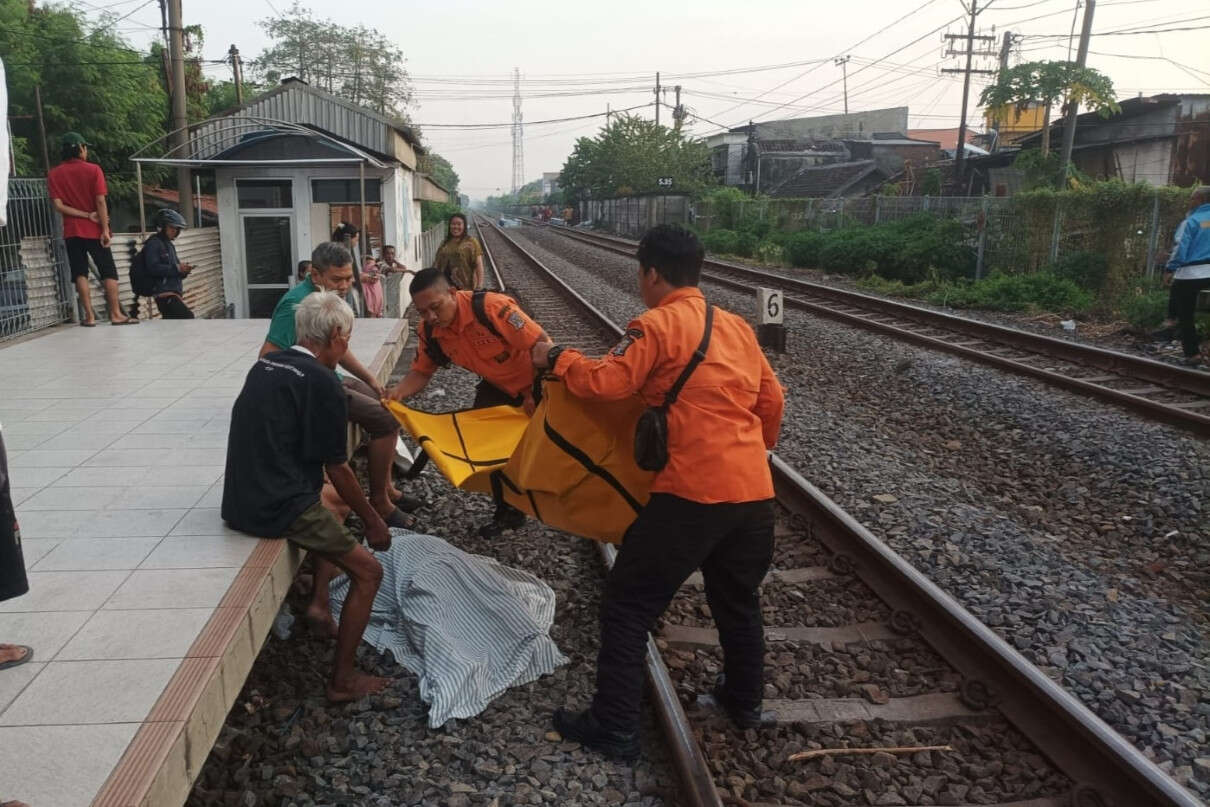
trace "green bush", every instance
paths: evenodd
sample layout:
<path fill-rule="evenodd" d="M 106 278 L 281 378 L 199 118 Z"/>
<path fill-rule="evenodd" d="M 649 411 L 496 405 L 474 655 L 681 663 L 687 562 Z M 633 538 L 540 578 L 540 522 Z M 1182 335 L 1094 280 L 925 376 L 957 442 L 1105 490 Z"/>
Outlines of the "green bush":
<path fill-rule="evenodd" d="M 705 233 L 702 239 L 703 245 L 708 252 L 719 254 L 736 254 L 738 239 L 738 235 L 735 231 L 727 229 L 712 229 Z"/>
<path fill-rule="evenodd" d="M 819 265 L 819 253 L 826 239 L 823 233 L 812 231 L 800 231 L 792 233 L 782 242 L 787 260 L 795 267 L 808 268 L 813 268 Z"/>
<path fill-rule="evenodd" d="M 783 246 L 776 239 L 768 238 L 759 242 L 756 249 L 755 256 L 761 263 L 772 264 L 780 264 L 785 262 L 785 251 Z"/>
<path fill-rule="evenodd" d="M 956 220 L 921 214 L 896 222 L 872 226 L 851 226 L 823 233 L 808 231 L 794 233 L 783 241 L 786 255 L 792 265 L 800 267 L 816 267 L 832 272 L 853 275 L 877 274 L 889 279 L 916 283 L 935 275 L 945 279 L 968 277 L 974 273 L 975 253 L 965 242 L 962 224 Z"/>
<path fill-rule="evenodd" d="M 1023 275 L 993 275 L 978 281 L 960 280 L 945 280 L 935 277 L 912 283 L 886 279 L 876 275 L 860 279 L 857 284 L 864 289 L 889 296 L 898 296 L 926 300 L 930 303 L 958 308 L 976 308 L 1009 311 L 1042 310 L 1070 315 L 1087 313 L 1093 305 L 1094 296 L 1070 280 L 1046 273 Z"/>
<path fill-rule="evenodd" d="M 756 234 L 750 231 L 741 231 L 737 234 L 735 250 L 735 254 L 744 257 L 752 257 L 755 253 L 760 239 Z"/>
<path fill-rule="evenodd" d="M 1109 262 L 1105 255 L 1089 251 L 1077 251 L 1060 256 L 1058 260 L 1049 267 L 1049 271 L 1057 276 L 1069 279 L 1084 288 L 1099 292 L 1104 288 L 1109 269 Z"/>
<path fill-rule="evenodd" d="M 421 201 L 422 230 L 426 230 L 435 225 L 447 220 L 449 216 L 456 212 L 462 212 L 459 205 L 450 203 L 427 201 Z"/>
<path fill-rule="evenodd" d="M 978 281 L 947 284 L 928 293 L 924 298 L 931 303 L 959 308 L 981 308 L 1005 311 L 1040 310 L 1065 314 L 1083 314 L 1090 310 L 1095 299 L 1093 294 L 1066 278 L 1061 278 L 1046 272 L 1014 275 L 996 274 Z"/>
<path fill-rule="evenodd" d="M 1119 301 L 1119 307 L 1124 317 L 1137 332 L 1149 331 L 1159 327 L 1167 317 L 1169 293 L 1167 289 L 1159 286 L 1150 286 L 1146 288 L 1135 289 Z"/>

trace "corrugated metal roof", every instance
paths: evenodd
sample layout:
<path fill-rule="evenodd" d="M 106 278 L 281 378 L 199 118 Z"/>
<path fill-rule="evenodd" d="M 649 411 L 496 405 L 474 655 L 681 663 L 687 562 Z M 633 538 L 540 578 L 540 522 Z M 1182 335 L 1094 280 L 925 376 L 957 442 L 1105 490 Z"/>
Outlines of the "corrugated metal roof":
<path fill-rule="evenodd" d="M 316 128 L 360 147 L 385 156 L 391 154 L 391 139 L 393 127 L 388 120 L 370 111 L 296 81 L 290 81 L 277 89 L 250 101 L 241 112 L 246 115 L 269 118 Z"/>
<path fill-rule="evenodd" d="M 397 133 L 419 153 L 423 153 L 419 140 L 411 128 L 402 122 L 313 87 L 296 79 L 287 79 L 279 86 L 250 100 L 242 106 L 213 117 L 192 128 L 193 151 L 204 157 L 212 157 L 255 134 L 254 128 L 249 128 L 247 121 L 261 119 L 306 127 L 330 136 L 370 153 L 389 159 L 396 159 L 394 139 Z M 232 127 L 230 120 L 245 121 Z"/>

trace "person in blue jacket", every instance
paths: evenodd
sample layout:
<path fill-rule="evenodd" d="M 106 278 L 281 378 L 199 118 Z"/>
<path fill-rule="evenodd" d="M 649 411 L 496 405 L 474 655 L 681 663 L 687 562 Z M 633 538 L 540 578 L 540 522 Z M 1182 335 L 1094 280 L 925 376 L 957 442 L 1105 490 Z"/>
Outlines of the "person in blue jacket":
<path fill-rule="evenodd" d="M 178 211 L 170 209 L 160 209 L 155 216 L 156 233 L 147 240 L 143 247 L 146 272 L 153 280 L 154 288 L 152 295 L 163 319 L 191 319 L 195 316 L 183 300 L 183 280 L 192 270 L 192 266 L 179 260 L 173 242 L 187 226 L 187 222 Z"/>
<path fill-rule="evenodd" d="M 1170 286 L 1169 317 L 1176 322 L 1175 332 L 1182 344 L 1186 364 L 1195 365 L 1210 360 L 1200 350 L 1195 318 L 1199 293 L 1210 288 L 1210 186 L 1201 186 L 1192 193 L 1190 214 L 1177 228 L 1174 247 L 1165 269 L 1164 282 Z"/>

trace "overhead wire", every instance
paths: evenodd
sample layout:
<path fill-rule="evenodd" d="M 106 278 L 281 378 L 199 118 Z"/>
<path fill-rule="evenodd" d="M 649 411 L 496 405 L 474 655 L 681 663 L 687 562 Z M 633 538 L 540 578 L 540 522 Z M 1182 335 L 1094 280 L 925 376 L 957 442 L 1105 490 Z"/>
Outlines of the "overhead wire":
<path fill-rule="evenodd" d="M 938 0 L 925 0 L 925 2 L 861 40 L 836 54 L 830 58 L 835 58 L 845 54 L 848 50 L 852 50 L 876 37 L 935 2 Z M 770 92 L 774 91 L 802 78 L 819 67 L 819 65 L 815 65 L 797 76 L 793 77 L 758 95 L 757 98 L 762 98 Z M 747 105 L 742 103 L 733 106 L 716 114 L 719 118 Z"/>

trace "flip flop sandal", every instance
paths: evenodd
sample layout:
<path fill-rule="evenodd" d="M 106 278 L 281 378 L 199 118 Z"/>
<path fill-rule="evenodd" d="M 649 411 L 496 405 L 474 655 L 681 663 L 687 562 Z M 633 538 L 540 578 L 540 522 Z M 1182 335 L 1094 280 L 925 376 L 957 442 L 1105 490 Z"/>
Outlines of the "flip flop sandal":
<path fill-rule="evenodd" d="M 83 321 L 78 324 L 82 327 L 96 327 L 96 322 L 83 322 Z M 0 807 L 4 807 L 1 804 Z"/>
<path fill-rule="evenodd" d="M 384 517 L 384 521 L 388 527 L 404 529 L 411 529 L 416 523 L 416 519 L 406 514 L 398 508 L 395 508 L 392 513 Z"/>
<path fill-rule="evenodd" d="M 33 648 L 25 645 L 13 645 L 16 647 L 26 649 L 25 655 L 18 659 L 6 662 L 0 663 L 0 670 L 2 670 L 21 665 L 31 660 L 34 653 Z"/>
<path fill-rule="evenodd" d="M 111 322 L 111 325 L 116 326 L 135 325 L 139 324 L 139 320 L 129 318 L 119 322 Z"/>

